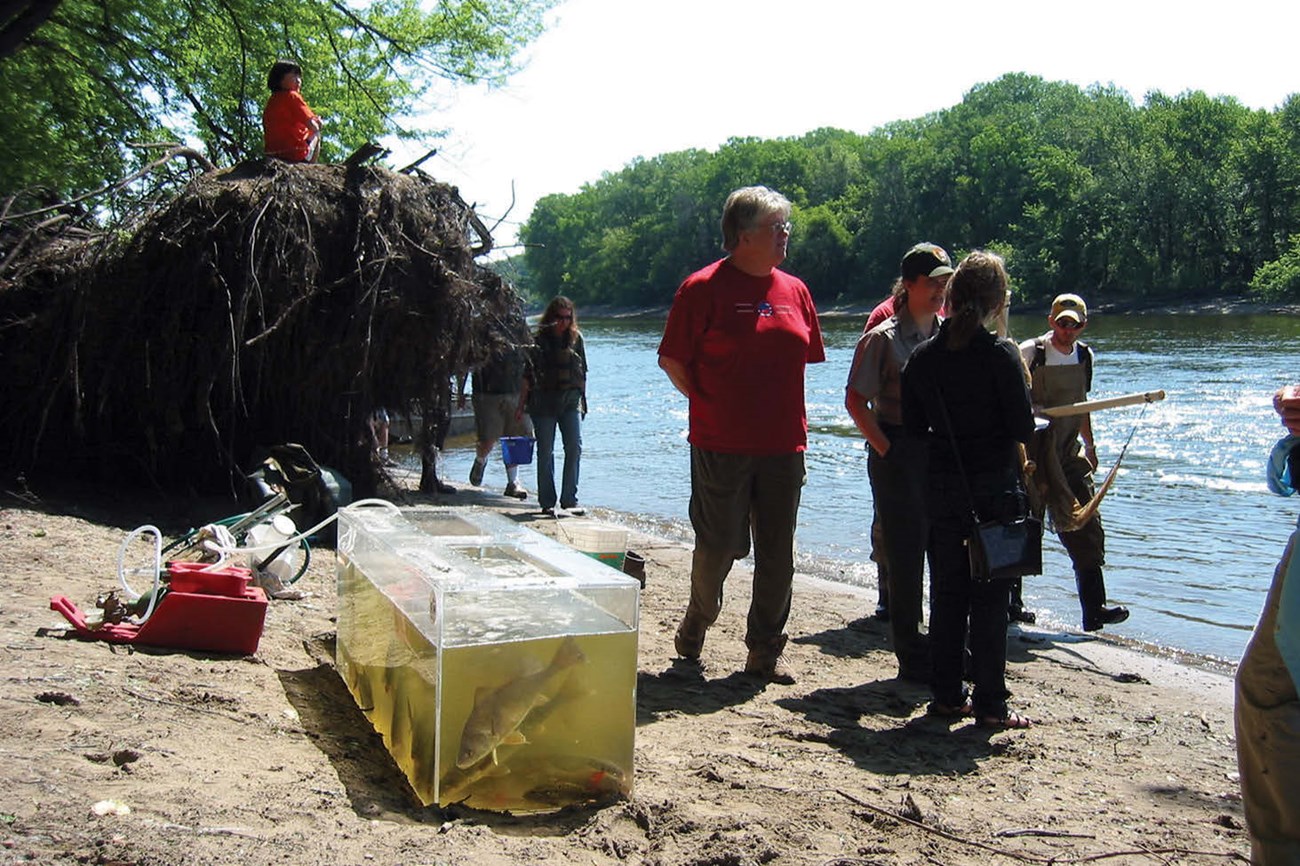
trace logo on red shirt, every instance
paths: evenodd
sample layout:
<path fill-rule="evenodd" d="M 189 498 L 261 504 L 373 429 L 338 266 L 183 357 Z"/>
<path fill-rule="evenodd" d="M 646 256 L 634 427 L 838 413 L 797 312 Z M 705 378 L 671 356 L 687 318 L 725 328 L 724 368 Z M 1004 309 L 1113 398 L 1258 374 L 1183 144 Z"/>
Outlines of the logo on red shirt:
<path fill-rule="evenodd" d="M 769 318 L 779 315 L 787 316 L 792 314 L 792 308 L 786 305 L 774 305 L 765 300 L 756 305 L 749 303 L 737 302 L 734 307 L 736 314 L 754 314 L 760 317 Z"/>

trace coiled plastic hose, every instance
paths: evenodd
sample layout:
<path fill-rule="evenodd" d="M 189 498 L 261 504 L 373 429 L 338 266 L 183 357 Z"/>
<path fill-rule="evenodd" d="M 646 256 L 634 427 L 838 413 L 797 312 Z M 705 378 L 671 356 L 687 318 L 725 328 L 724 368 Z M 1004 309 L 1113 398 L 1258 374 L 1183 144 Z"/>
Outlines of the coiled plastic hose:
<path fill-rule="evenodd" d="M 220 568 L 236 554 L 269 553 L 293 544 L 302 542 L 337 519 L 337 511 L 314 526 L 292 537 L 257 546 L 238 546 L 227 529 L 222 539 L 219 529 L 213 533 L 214 539 L 204 542 L 204 547 L 218 555 L 218 562 L 210 564 L 204 570 Z M 142 596 L 128 584 L 125 563 L 127 548 L 135 538 L 150 532 L 154 538 L 153 569 L 153 582 L 149 603 L 139 622 L 144 623 L 152 614 L 158 600 L 162 571 L 162 533 L 155 525 L 143 525 L 131 531 L 121 544 L 117 559 L 118 581 L 129 600 L 136 601 Z M 390 501 L 373 498 L 357 501 L 339 510 L 354 510 L 369 507 L 382 507 L 399 514 L 401 510 Z M 147 573 L 143 567 L 129 570 L 136 575 Z M 208 525 L 214 528 L 225 529 L 219 523 Z"/>

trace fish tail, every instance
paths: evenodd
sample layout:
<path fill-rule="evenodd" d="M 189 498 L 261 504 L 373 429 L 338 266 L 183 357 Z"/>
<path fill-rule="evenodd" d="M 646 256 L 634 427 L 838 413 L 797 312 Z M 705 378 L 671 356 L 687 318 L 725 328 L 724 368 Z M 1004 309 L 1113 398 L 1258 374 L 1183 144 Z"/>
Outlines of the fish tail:
<path fill-rule="evenodd" d="M 575 638 L 568 635 L 562 642 L 557 650 L 552 663 L 553 667 L 557 669 L 570 667 L 585 662 L 585 657 Z"/>

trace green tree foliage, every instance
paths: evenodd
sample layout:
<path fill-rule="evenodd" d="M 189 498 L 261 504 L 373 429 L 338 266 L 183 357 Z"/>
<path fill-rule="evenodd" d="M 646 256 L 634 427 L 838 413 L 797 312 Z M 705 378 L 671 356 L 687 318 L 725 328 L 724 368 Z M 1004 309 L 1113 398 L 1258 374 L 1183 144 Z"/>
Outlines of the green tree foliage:
<path fill-rule="evenodd" d="M 1030 301 L 1073 290 L 1100 300 L 1147 296 L 1244 293 L 1261 264 L 1295 252 L 1294 239 L 1300 236 L 1300 95 L 1273 112 L 1249 110 L 1232 98 L 1212 98 L 1198 92 L 1147 95 L 1142 106 L 1114 87 L 1087 88 L 1011 73 L 971 90 L 960 104 L 924 117 L 892 123 L 866 135 L 825 128 L 791 140 L 732 139 L 712 153 L 691 150 L 637 161 L 572 195 L 543 198 L 522 231 L 537 295 L 564 291 L 587 303 L 664 305 L 683 276 L 720 255 L 717 222 L 725 195 L 739 186 L 761 183 L 779 190 L 793 201 L 795 227 L 787 268 L 805 278 L 819 302 L 869 302 L 881 298 L 896 275 L 900 254 L 919 239 L 939 243 L 955 252 L 990 246 L 1008 256 L 1017 291 Z"/>
<path fill-rule="evenodd" d="M 849 265 L 852 236 L 836 209 L 825 204 L 799 210 L 792 215 L 792 221 L 797 221 L 792 234 L 788 264 L 791 271 L 800 275 L 808 284 L 816 302 L 820 304 L 837 301 L 841 296 L 848 295 L 853 276 Z"/>
<path fill-rule="evenodd" d="M 682 262 L 701 260 L 718 250 L 717 214 L 699 190 L 719 183 L 705 173 L 713 159 L 703 151 L 686 151 L 635 161 L 617 175 L 609 175 L 571 195 L 552 195 L 539 200 L 520 234 L 535 282 L 527 288 L 534 297 L 545 299 L 561 293 L 580 303 L 597 302 L 630 306 L 666 303 L 683 275 Z"/>
<path fill-rule="evenodd" d="M 1300 299 L 1300 236 L 1297 236 L 1292 245 L 1279 259 L 1264 264 L 1255 273 L 1250 284 L 1250 290 L 1255 294 L 1265 299 L 1275 301 Z"/>
<path fill-rule="evenodd" d="M 337 157 L 382 134 L 412 135 L 397 120 L 416 105 L 434 80 L 498 83 L 516 68 L 517 51 L 541 32 L 543 14 L 556 0 L 442 0 L 433 4 L 402 0 L 351 3 L 323 0 L 273 4 L 246 0 L 31 0 L 7 5 L 0 17 L 0 129 L 6 130 L 0 148 L 0 194 L 42 187 L 65 196 L 121 177 L 130 158 L 124 142 L 198 137 L 215 163 L 226 164 L 261 153 L 261 110 L 267 96 L 266 74 L 275 59 L 292 58 L 304 68 L 304 96 L 324 121 L 324 155 Z"/>

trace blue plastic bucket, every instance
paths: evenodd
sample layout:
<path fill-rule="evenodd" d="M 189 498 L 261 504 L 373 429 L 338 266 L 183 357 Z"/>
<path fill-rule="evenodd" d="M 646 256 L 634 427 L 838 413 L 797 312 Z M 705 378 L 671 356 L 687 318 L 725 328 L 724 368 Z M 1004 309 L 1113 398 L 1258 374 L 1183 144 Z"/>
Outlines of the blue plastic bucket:
<path fill-rule="evenodd" d="M 531 464 L 533 459 L 534 438 L 530 437 L 514 436 L 509 436 L 500 438 L 504 464 L 515 465 Z"/>

